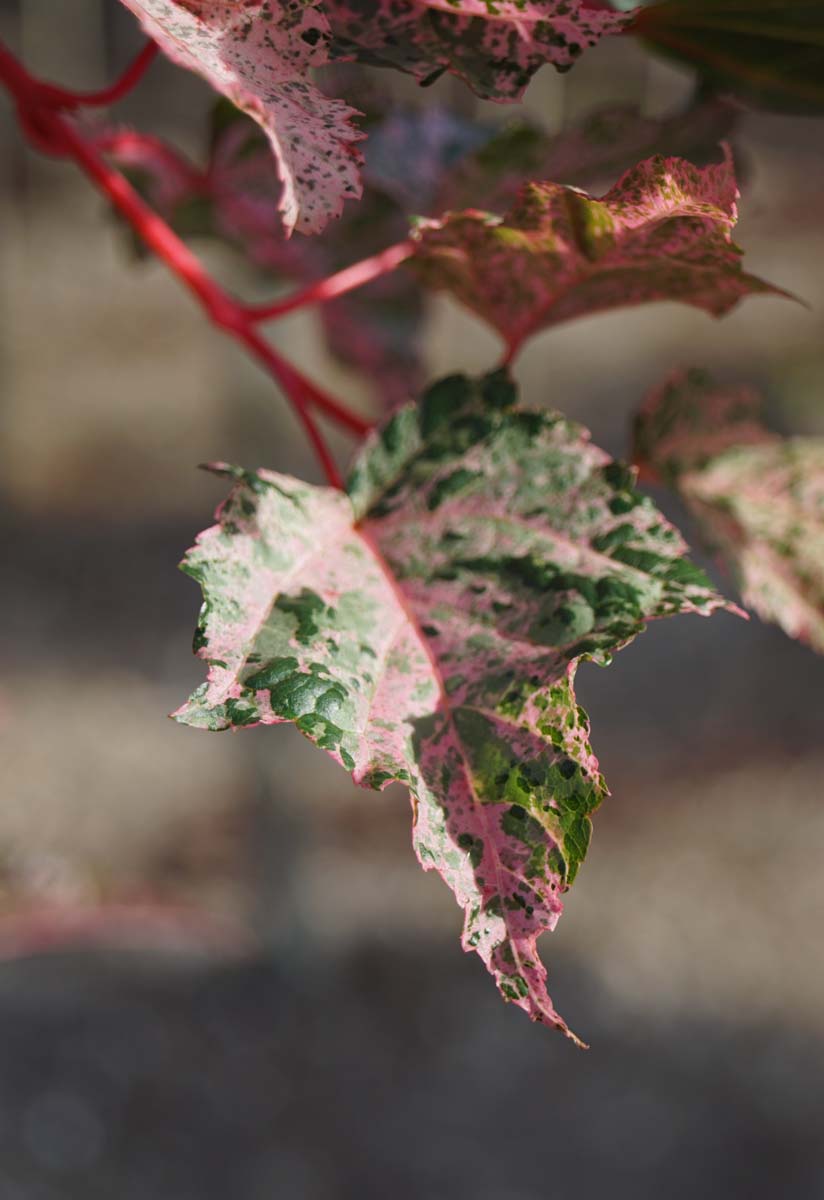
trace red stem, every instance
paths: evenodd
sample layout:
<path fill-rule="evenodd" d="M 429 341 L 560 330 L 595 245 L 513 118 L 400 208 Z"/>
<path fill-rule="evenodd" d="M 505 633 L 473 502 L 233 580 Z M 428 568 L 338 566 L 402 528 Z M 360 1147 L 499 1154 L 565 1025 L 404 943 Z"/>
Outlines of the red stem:
<path fill-rule="evenodd" d="M 342 489 L 344 483 L 333 458 L 311 413 L 310 404 L 323 408 L 329 415 L 335 415 L 343 424 L 353 419 L 361 423 L 362 427 L 359 431 L 351 426 L 353 432 L 366 433 L 371 426 L 341 407 L 332 398 L 327 396 L 306 379 L 265 340 L 252 326 L 246 323 L 234 334 L 264 366 L 277 381 L 292 404 L 312 444 L 330 486 Z"/>
<path fill-rule="evenodd" d="M 191 251 L 162 218 L 149 207 L 120 173 L 110 166 L 91 143 L 85 140 L 57 110 L 54 90 L 34 79 L 0 42 L 0 79 L 17 100 L 22 126 L 39 147 L 48 152 L 72 158 L 109 199 L 145 243 L 201 303 L 212 322 L 246 347 L 281 386 L 309 436 L 330 486 L 342 487 L 340 474 L 312 414 L 313 405 L 358 436 L 365 435 L 372 426 L 308 380 L 258 333 L 248 310 L 218 285 Z M 122 94 L 123 79 L 108 91 Z M 141 74 L 134 63 L 130 75 Z"/>
<path fill-rule="evenodd" d="M 77 92 L 52 85 L 40 83 L 38 89 L 43 103 L 50 103 L 55 107 L 71 110 L 78 107 L 105 107 L 118 101 L 131 91 L 142 79 L 158 52 L 158 45 L 152 41 L 148 41 L 136 57 L 119 78 L 109 87 L 97 91 L 87 92 Z"/>
<path fill-rule="evenodd" d="M 131 155 L 137 155 L 144 150 L 149 150 L 156 160 L 162 161 L 168 173 L 184 176 L 187 188 L 196 193 L 206 193 L 208 188 L 208 181 L 205 173 L 159 138 L 127 128 L 106 128 L 100 131 L 95 130 L 89 139 L 89 143 L 105 154 L 115 156 L 119 161 L 129 165 Z"/>
<path fill-rule="evenodd" d="M 505 339 L 505 347 L 504 352 L 499 362 L 499 368 L 509 368 L 512 364 L 519 351 L 523 341 L 523 338 L 509 337 Z"/>
<path fill-rule="evenodd" d="M 246 309 L 247 314 L 252 320 L 261 321 L 281 316 L 314 303 L 323 303 L 370 282 L 395 269 L 410 257 L 415 249 L 412 240 L 405 240 L 300 290 L 285 299 L 260 306 L 251 306 Z"/>

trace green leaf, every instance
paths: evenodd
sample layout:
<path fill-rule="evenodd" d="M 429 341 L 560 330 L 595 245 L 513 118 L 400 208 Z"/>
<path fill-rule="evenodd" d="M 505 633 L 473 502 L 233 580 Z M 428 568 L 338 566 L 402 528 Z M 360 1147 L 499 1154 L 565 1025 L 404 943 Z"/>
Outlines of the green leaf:
<path fill-rule="evenodd" d="M 639 11 L 633 30 L 654 48 L 694 67 L 708 84 L 720 92 L 731 92 L 760 107 L 791 112 L 824 112 L 824 6 L 820 0 L 667 0 Z"/>
<path fill-rule="evenodd" d="M 465 913 L 463 945 L 479 952 L 502 992 L 536 1019 L 570 1032 L 549 998 L 534 940 L 555 925 L 562 910 L 561 894 L 574 879 L 590 843 L 590 815 L 606 793 L 589 741 L 589 723 L 573 692 L 575 670 L 582 657 L 605 663 L 653 618 L 687 611 L 708 614 L 725 603 L 685 557 L 681 536 L 634 487 L 634 473 L 590 444 L 586 431 L 555 413 L 519 408 L 511 379 L 498 372 L 477 381 L 456 375 L 431 386 L 418 405 L 403 407 L 368 441 L 354 465 L 346 494 L 268 472 L 220 468 L 236 481 L 216 525 L 202 534 L 183 564 L 205 592 L 195 647 L 209 667 L 208 680 L 176 715 L 183 722 L 211 729 L 290 721 L 370 788 L 401 780 L 413 795 L 415 849 L 423 866 L 441 872 Z"/>

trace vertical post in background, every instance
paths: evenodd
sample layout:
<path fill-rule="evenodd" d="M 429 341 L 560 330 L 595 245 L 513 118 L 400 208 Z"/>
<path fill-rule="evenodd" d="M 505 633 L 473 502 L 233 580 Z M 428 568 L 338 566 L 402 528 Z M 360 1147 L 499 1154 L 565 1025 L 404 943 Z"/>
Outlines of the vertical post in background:
<path fill-rule="evenodd" d="M 61 85 L 86 90 L 103 85 L 108 79 L 108 66 L 106 50 L 104 0 L 72 0 L 68 3 L 61 3 L 57 0 L 20 0 L 20 51 L 23 60 L 32 71 Z"/>

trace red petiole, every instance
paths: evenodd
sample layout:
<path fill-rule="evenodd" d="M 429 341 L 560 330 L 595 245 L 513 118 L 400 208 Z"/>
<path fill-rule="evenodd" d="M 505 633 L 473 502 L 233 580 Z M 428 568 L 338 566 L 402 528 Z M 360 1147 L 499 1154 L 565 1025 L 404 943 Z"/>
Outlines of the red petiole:
<path fill-rule="evenodd" d="M 38 80 L 0 43 L 0 79 L 17 103 L 21 124 L 31 140 L 45 152 L 72 159 L 100 189 L 148 247 L 198 299 L 212 322 L 244 346 L 276 381 L 289 400 L 304 427 L 331 487 L 342 487 L 342 480 L 332 455 L 315 420 L 314 412 L 320 412 L 360 438 L 368 432 L 372 424 L 311 382 L 266 341 L 256 328 L 257 322 L 278 317 L 315 303 L 322 303 L 392 271 L 412 254 L 412 242 L 403 242 L 312 285 L 283 300 L 260 306 L 245 305 L 223 289 L 168 224 L 146 203 L 119 171 L 109 165 L 98 146 L 83 137 L 63 111 L 109 104 L 123 97 L 141 80 L 157 51 L 153 43 L 148 44 L 111 88 L 80 94 Z"/>
<path fill-rule="evenodd" d="M 267 305 L 250 307 L 245 310 L 252 319 L 260 321 L 276 318 L 313 303 L 321 303 L 331 300 L 384 275 L 398 267 L 413 254 L 414 245 L 411 240 L 396 244 L 377 254 L 361 261 L 307 287 L 284 299 Z"/>

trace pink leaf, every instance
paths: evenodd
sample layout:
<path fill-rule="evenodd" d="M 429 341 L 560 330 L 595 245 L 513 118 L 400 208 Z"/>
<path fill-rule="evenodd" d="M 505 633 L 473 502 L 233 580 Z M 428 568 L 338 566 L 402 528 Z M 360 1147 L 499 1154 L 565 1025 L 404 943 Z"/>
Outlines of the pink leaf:
<path fill-rule="evenodd" d="M 344 102 L 324 96 L 307 77 L 310 70 L 328 61 L 329 28 L 322 4 L 315 0 L 247 0 L 235 5 L 222 0 L 122 0 L 140 19 L 144 29 L 173 61 L 202 75 L 213 87 L 258 121 L 267 134 L 277 165 L 281 187 L 278 206 L 287 235 L 295 228 L 304 233 L 319 232 L 331 217 L 340 216 L 344 200 L 360 196 L 358 169 L 360 157 L 354 145 L 361 136 L 350 122 L 354 112 Z"/>
<path fill-rule="evenodd" d="M 338 56 L 396 67 L 414 75 L 421 83 L 446 70 L 463 78 L 480 97 L 504 101 L 518 101 L 535 70 L 549 62 L 561 70 L 568 70 L 586 49 L 593 46 L 604 36 L 620 33 L 629 25 L 633 14 L 588 9 L 577 0 L 450 0 L 379 0 L 375 3 L 358 0 L 327 0 L 326 6 Z"/>
<path fill-rule="evenodd" d="M 720 553 L 736 575 L 744 603 L 766 621 L 778 624 L 786 633 L 824 654 L 824 439 L 811 437 L 781 438 L 761 424 L 759 397 L 749 389 L 718 386 L 704 371 L 678 371 L 649 397 L 636 421 L 635 457 L 647 472 L 659 476 L 676 488 L 696 519 L 706 543 Z"/>
<path fill-rule="evenodd" d="M 250 473 L 223 467 L 237 482 L 215 525 L 200 536 L 183 564 L 205 592 L 196 644 L 209 669 L 208 680 L 175 716 L 188 724 L 213 729 L 288 721 L 347 768 L 361 785 L 378 789 L 394 779 L 408 785 L 413 799 L 415 849 L 424 868 L 439 870 L 465 911 L 463 946 L 480 954 L 503 994 L 536 1019 L 570 1032 L 552 1004 L 535 944 L 539 933 L 554 927 L 562 910 L 561 894 L 572 882 L 589 846 L 591 814 L 606 793 L 589 741 L 589 720 L 574 698 L 573 680 L 581 658 L 604 662 L 642 630 L 647 619 L 683 612 L 710 613 L 724 603 L 685 558 L 681 537 L 633 486 L 634 474 L 589 443 L 587 432 L 553 413 L 520 409 L 509 377 L 498 372 L 478 382 L 457 375 L 432 386 L 417 405 L 403 407 L 370 439 L 356 461 L 346 495 L 265 471 Z"/>
<path fill-rule="evenodd" d="M 730 238 L 737 218 L 737 190 L 731 161 L 699 169 L 684 160 L 656 156 L 627 172 L 601 200 L 552 182 L 526 185 L 514 209 L 502 218 L 475 211 L 448 214 L 441 220 L 421 223 L 415 261 L 425 283 L 450 292 L 497 328 L 513 350 L 534 332 L 587 314 L 659 300 L 680 300 L 719 316 L 730 310 L 744 294 L 787 294 L 741 269 L 741 253 Z"/>

